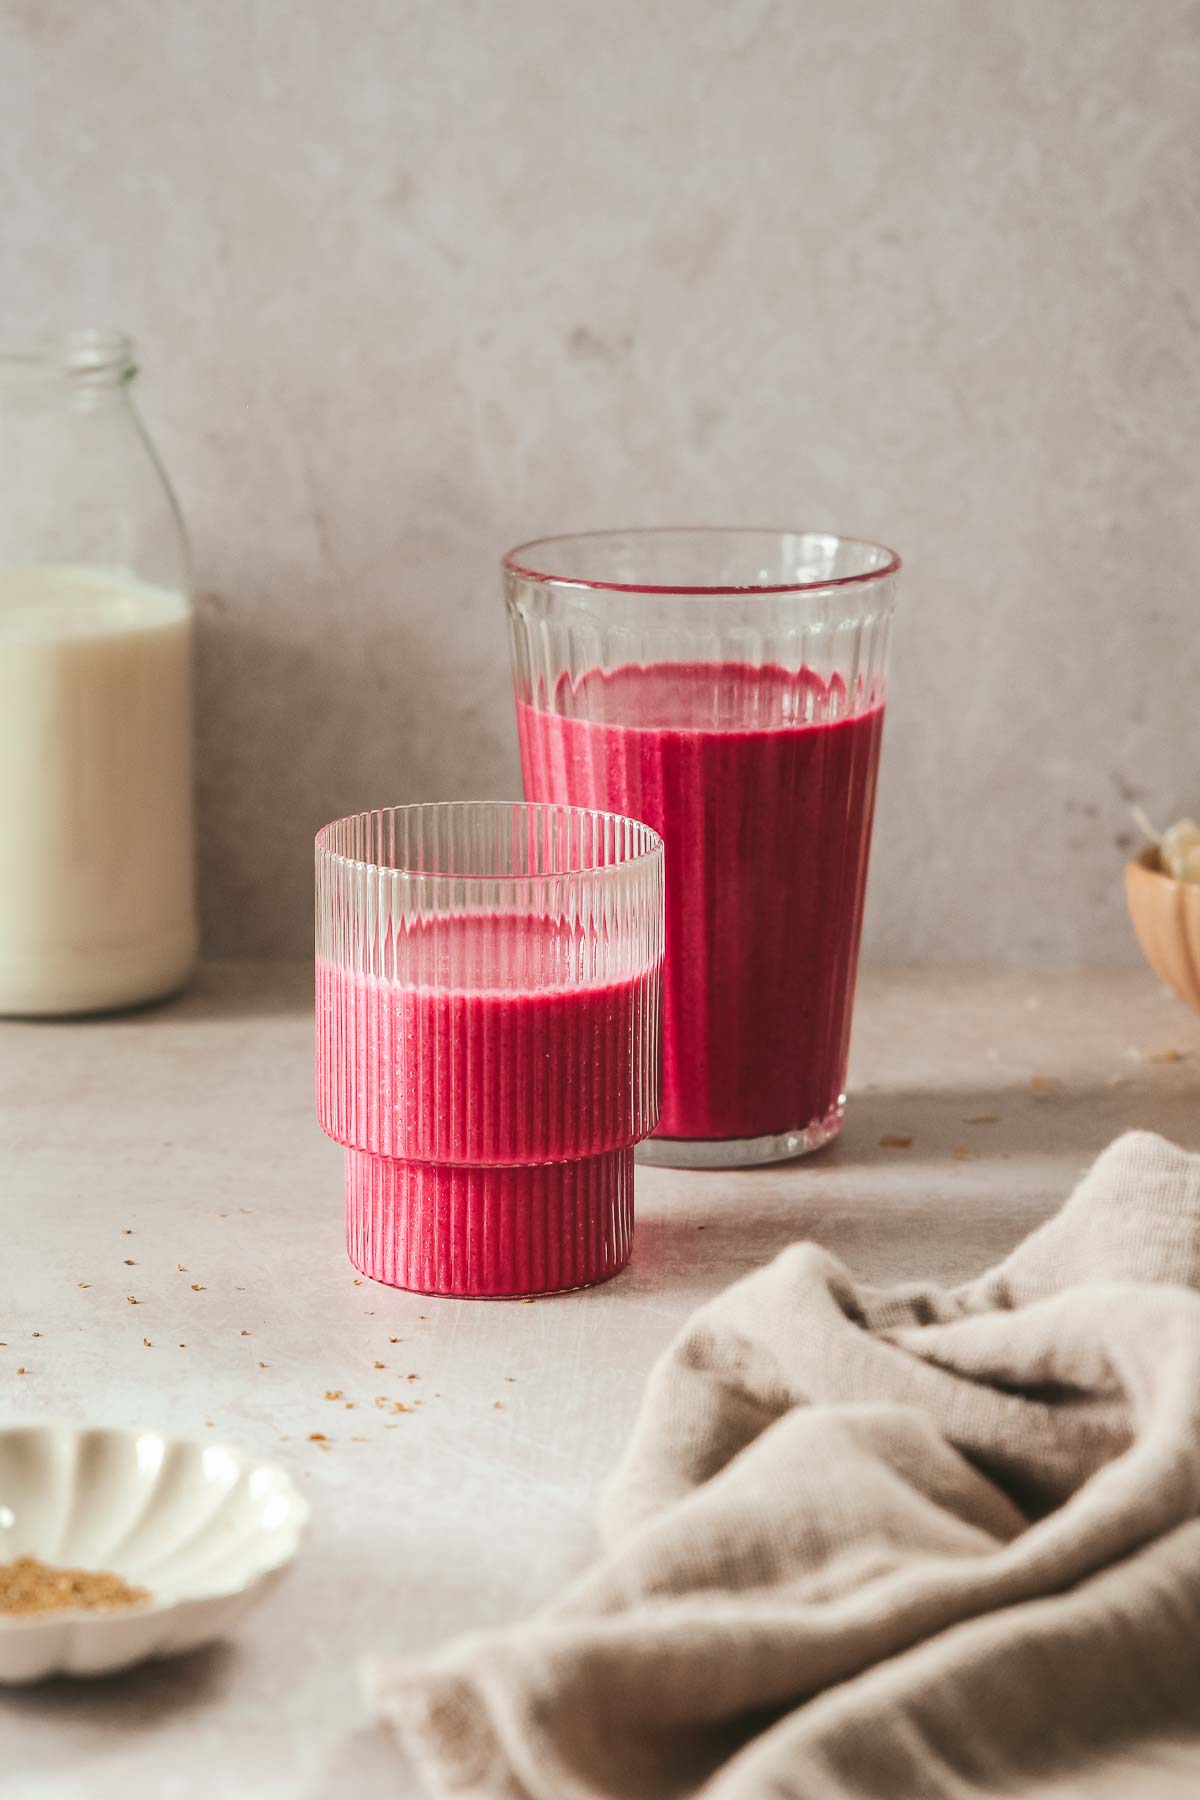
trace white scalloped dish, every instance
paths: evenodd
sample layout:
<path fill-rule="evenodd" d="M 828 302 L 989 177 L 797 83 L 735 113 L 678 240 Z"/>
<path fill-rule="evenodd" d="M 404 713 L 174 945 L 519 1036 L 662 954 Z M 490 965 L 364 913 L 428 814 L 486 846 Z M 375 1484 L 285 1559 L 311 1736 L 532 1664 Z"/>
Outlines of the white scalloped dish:
<path fill-rule="evenodd" d="M 28 1683 L 54 1674 L 103 1675 L 143 1661 L 196 1648 L 224 1632 L 268 1593 L 295 1558 L 310 1509 L 284 1471 L 223 1445 L 119 1429 L 32 1425 L 0 1429 L 0 1563 L 28 1554 L 54 1566 L 109 1571 L 150 1592 L 150 1602 L 106 1611 L 82 1610 L 0 1615 L 0 1683 Z"/>

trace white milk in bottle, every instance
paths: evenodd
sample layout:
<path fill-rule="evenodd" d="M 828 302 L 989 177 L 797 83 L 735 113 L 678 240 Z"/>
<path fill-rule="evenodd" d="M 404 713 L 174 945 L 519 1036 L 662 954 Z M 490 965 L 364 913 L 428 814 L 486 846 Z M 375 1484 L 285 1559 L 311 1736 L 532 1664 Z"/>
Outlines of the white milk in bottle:
<path fill-rule="evenodd" d="M 174 495 L 131 397 L 137 371 L 132 342 L 121 333 L 88 329 L 0 348 L 0 1015 L 64 1015 L 113 1009 L 158 999 L 184 984 L 196 960 L 192 775 L 192 622 L 187 544 Z"/>
<path fill-rule="evenodd" d="M 184 596 L 125 577 L 69 564 L 0 570 L 0 1013 L 62 1013 L 115 1007 L 170 992 L 186 979 L 195 958 L 191 743 L 191 614 Z"/>

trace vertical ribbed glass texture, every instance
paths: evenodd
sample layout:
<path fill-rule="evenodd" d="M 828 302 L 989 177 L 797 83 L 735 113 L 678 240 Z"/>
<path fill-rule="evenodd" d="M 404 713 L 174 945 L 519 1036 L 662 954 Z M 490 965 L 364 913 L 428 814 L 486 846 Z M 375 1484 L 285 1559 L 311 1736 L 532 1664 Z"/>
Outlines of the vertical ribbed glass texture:
<path fill-rule="evenodd" d="M 412 806 L 354 815 L 323 828 L 316 842 L 317 1110 L 323 1130 L 346 1147 L 348 1243 L 355 1265 L 379 1279 L 423 1291 L 500 1296 L 581 1286 L 614 1273 L 627 1261 L 631 1242 L 633 1148 L 658 1121 L 661 1081 L 662 846 L 652 829 L 627 819 L 576 807 L 500 802 Z"/>
<path fill-rule="evenodd" d="M 641 1149 L 645 1159 L 703 1166 L 777 1159 L 818 1147 L 840 1128 L 899 559 L 882 546 L 820 534 L 731 530 L 666 530 L 604 533 L 524 545 L 503 560 L 526 797 L 612 809 L 653 826 L 665 843 L 664 1094 L 658 1134 Z"/>

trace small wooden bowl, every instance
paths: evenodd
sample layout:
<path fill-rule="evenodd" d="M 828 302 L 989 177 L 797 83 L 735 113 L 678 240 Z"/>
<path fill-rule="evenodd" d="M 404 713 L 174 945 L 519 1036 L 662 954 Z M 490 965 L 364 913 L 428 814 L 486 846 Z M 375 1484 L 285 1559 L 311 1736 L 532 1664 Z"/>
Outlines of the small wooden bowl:
<path fill-rule="evenodd" d="M 1159 978 L 1193 1008 L 1200 1011 L 1200 883 L 1176 881 L 1162 870 L 1157 849 L 1153 847 L 1126 865 L 1126 897 L 1131 920 L 1145 957 Z"/>

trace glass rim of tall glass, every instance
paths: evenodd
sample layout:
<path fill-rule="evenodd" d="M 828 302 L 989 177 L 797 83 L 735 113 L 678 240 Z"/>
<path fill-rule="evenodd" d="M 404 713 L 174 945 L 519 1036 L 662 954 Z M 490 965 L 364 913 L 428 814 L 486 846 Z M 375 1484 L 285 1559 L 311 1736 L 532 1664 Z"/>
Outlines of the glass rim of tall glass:
<path fill-rule="evenodd" d="M 731 598 L 741 601 L 754 596 L 790 595 L 875 587 L 893 580 L 903 566 L 899 554 L 883 543 L 838 533 L 787 528 L 725 526 L 681 527 L 644 527 L 551 535 L 520 542 L 501 557 L 503 572 L 521 581 L 553 588 L 572 588 L 635 596 Z M 745 574 L 720 580 L 700 579 L 682 567 L 669 580 L 644 580 L 600 570 L 604 558 L 617 565 L 624 545 L 633 552 L 675 549 L 681 557 L 697 553 L 704 555 L 739 544 L 746 554 Z M 768 544 L 783 549 L 795 564 L 793 572 L 779 579 L 763 568 L 761 552 Z M 836 570 L 838 557 L 852 566 Z M 757 546 L 760 553 L 756 567 L 751 552 Z"/>

